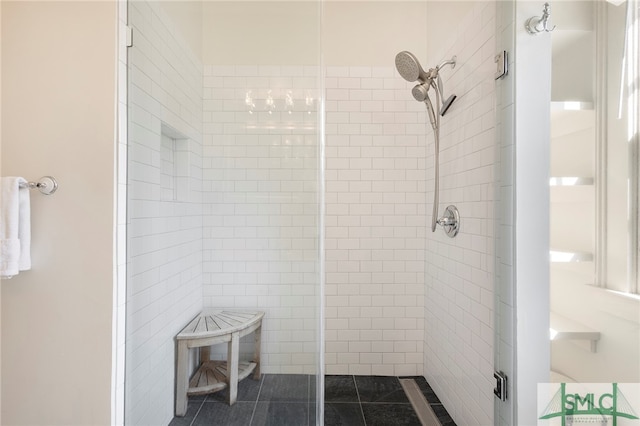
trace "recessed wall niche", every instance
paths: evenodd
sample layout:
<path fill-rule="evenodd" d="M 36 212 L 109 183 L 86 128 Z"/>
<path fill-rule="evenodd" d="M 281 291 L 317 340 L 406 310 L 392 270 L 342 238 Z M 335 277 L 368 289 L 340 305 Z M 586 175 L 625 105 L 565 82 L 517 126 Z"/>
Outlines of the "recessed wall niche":
<path fill-rule="evenodd" d="M 160 153 L 160 165 L 161 201 L 172 201 L 185 202 L 189 200 L 189 182 L 190 162 L 189 139 L 184 135 L 178 131 L 162 122 L 161 130 Z"/>

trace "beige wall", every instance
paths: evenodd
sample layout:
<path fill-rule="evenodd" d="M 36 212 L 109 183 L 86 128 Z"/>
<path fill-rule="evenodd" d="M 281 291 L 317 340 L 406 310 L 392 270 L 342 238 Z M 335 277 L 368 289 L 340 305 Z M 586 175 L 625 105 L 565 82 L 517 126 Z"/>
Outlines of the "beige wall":
<path fill-rule="evenodd" d="M 390 1 L 346 2 L 325 2 L 323 29 L 323 48 L 326 66 L 393 66 L 396 54 L 404 50 L 409 50 L 424 61 L 427 53 L 425 40 L 427 36 L 427 2 Z"/>
<path fill-rule="evenodd" d="M 2 1 L 2 173 L 34 179 L 50 174 L 56 177 L 61 187 L 52 197 L 32 192 L 32 269 L 2 283 L 2 424 L 93 425 L 110 423 L 112 289 L 113 285 L 115 71 L 116 67 L 116 2 L 18 2 Z"/>
<path fill-rule="evenodd" d="M 203 21 L 207 23 L 203 28 L 203 60 L 204 64 L 223 65 L 319 65 L 320 8 L 316 2 L 252 2 L 216 1 L 203 3 Z M 401 50 L 410 50 L 420 57 L 426 56 L 426 42 L 427 2 L 403 1 L 329 1 L 324 3 L 323 11 L 322 46 L 325 64 L 329 66 L 392 66 L 395 55 Z"/>
<path fill-rule="evenodd" d="M 217 65 L 314 65 L 319 63 L 318 55 L 319 9 L 315 2 L 263 2 L 205 1 L 203 5 L 203 22 L 208 23 L 203 28 L 203 63 Z"/>
<path fill-rule="evenodd" d="M 203 20 L 202 16 L 203 8 L 203 1 L 180 0 L 178 1 L 161 1 L 160 4 L 165 11 L 171 18 L 176 28 L 197 57 L 201 59 L 202 55 L 203 29 Z"/>
<path fill-rule="evenodd" d="M 442 44 L 449 43 L 457 39 L 458 28 L 461 17 L 467 16 L 478 2 L 476 1 L 456 1 L 447 0 L 443 1 L 427 1 L 426 34 L 426 47 L 429 54 L 429 61 L 439 62 L 444 59 L 443 54 L 450 46 Z M 481 24 L 482 28 L 485 25 Z"/>

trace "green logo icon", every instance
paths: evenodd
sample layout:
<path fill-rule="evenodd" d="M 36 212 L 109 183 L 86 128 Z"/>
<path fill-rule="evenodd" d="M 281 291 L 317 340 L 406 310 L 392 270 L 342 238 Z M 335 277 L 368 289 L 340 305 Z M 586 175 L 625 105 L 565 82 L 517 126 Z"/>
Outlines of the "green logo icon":
<path fill-rule="evenodd" d="M 559 388 L 538 419 L 545 420 L 560 417 L 562 426 L 566 425 L 568 419 L 570 423 L 584 422 L 608 424 L 608 418 L 612 419 L 612 425 L 617 426 L 619 418 L 638 420 L 639 418 L 631 405 L 619 388 L 617 383 L 612 384 L 611 390 L 599 393 L 595 392 L 572 393 L 567 391 L 566 383 L 561 383 Z"/>

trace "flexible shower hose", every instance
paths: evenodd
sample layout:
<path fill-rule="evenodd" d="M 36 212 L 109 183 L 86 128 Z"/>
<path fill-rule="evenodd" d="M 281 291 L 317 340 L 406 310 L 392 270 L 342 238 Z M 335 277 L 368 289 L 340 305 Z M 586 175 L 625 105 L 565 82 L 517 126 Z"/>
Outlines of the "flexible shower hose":
<path fill-rule="evenodd" d="M 434 135 L 434 175 L 434 198 L 432 214 L 432 222 L 431 226 L 432 232 L 435 232 L 436 226 L 438 222 L 439 198 L 439 141 L 440 119 L 439 107 L 440 105 L 440 95 L 434 83 L 431 83 L 434 87 L 436 95 L 436 108 L 435 110 L 428 96 L 425 102 L 427 108 L 430 122 L 432 126 Z"/>

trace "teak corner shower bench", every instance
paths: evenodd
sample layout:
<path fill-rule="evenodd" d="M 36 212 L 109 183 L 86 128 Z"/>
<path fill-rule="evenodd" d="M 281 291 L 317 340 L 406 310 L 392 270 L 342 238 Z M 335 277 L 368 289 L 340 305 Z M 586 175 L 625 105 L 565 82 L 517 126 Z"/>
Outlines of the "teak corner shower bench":
<path fill-rule="evenodd" d="M 238 381 L 244 379 L 253 371 L 255 380 L 260 379 L 260 348 L 262 319 L 265 312 L 233 310 L 206 309 L 197 316 L 176 336 L 177 350 L 176 383 L 176 405 L 175 410 L 176 416 L 185 416 L 187 409 L 188 395 L 199 395 L 216 392 L 229 387 L 227 402 L 231 405 L 236 402 L 238 385 Z M 255 331 L 255 352 L 253 362 L 239 362 L 239 338 Z M 210 345 L 228 343 L 227 361 L 210 361 Z M 193 348 L 200 348 L 200 367 L 189 381 L 189 351 Z"/>

